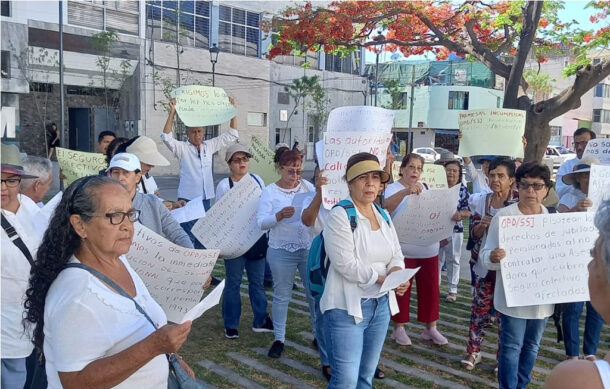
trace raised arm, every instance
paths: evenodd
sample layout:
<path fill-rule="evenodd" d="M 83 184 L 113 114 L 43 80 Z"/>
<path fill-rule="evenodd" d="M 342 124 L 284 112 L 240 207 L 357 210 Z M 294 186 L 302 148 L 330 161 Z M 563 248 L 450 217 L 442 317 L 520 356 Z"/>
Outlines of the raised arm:
<path fill-rule="evenodd" d="M 177 100 L 173 99 L 172 98 L 169 102 L 169 106 L 170 110 L 165 124 L 163 129 L 163 133 L 168 134 L 172 133 L 173 126 L 173 122 L 175 117 L 176 111 L 175 105 Z"/>

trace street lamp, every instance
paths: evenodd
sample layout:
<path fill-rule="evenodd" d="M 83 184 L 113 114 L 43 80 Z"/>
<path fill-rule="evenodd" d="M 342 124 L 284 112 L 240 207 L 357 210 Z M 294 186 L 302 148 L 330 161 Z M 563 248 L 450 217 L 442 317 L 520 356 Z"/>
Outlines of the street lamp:
<path fill-rule="evenodd" d="M 217 62 L 218 58 L 219 52 L 220 51 L 215 42 L 209 49 L 210 59 L 210 60 L 212 64 L 212 86 L 215 86 L 215 66 Z"/>
<path fill-rule="evenodd" d="M 377 106 L 378 84 L 378 77 L 379 59 L 381 48 L 377 48 L 376 58 L 375 79 L 375 96 L 374 105 Z M 377 44 L 381 42 L 385 41 L 385 36 L 380 32 L 382 31 L 378 31 L 378 35 L 373 38 L 373 41 L 378 43 Z"/>

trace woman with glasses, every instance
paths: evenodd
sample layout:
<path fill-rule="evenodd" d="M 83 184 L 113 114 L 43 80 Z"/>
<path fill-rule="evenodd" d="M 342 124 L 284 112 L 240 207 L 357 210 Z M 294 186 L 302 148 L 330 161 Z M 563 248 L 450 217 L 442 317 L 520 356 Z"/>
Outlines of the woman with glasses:
<path fill-rule="evenodd" d="M 76 181 L 67 188 L 53 215 L 37 254 L 37 260 L 32 269 L 25 305 L 26 313 L 25 323 L 33 327 L 33 343 L 38 350 L 44 351 L 49 389 L 115 387 L 139 389 L 144 388 L 167 389 L 169 364 L 165 354 L 176 353 L 186 339 L 191 327 L 191 321 L 178 325 L 168 325 L 164 312 L 151 296 L 140 278 L 130 266 L 124 255 L 130 248 L 134 232 L 133 224 L 140 214 L 132 205 L 130 193 L 115 180 L 102 176 L 90 176 Z M 192 375 L 192 371 L 180 360 L 184 368 Z M 139 305 L 142 311 L 138 310 L 134 301 Z M 150 322 L 142 312 L 150 316 Z"/>
<path fill-rule="evenodd" d="M 308 252 L 311 241 L 308 229 L 301 221 L 300 214 L 295 214 L 295 208 L 292 204 L 293 198 L 296 194 L 316 191 L 314 186 L 302 178 L 302 154 L 295 150 L 281 148 L 276 152 L 276 157 L 280 179 L 276 182 L 269 185 L 264 189 L 259 202 L 257 217 L 259 227 L 263 230 L 269 230 L 269 245 L 267 253 L 267 257 L 273 276 L 274 283 L 272 313 L 275 340 L 268 353 L 268 357 L 279 358 L 283 352 L 284 346 L 288 305 L 290 300 L 295 276 L 297 268 L 304 284 L 309 302 L 311 317 L 315 316 L 315 303 L 309 292 L 306 269 Z"/>
<path fill-rule="evenodd" d="M 499 245 L 499 226 L 500 218 L 504 216 L 531 215 L 546 214 L 548 210 L 541 204 L 547 195 L 552 184 L 548 167 L 537 163 L 528 162 L 521 165 L 516 172 L 516 180 L 519 193 L 519 201 L 498 211 L 491 221 L 484 246 L 480 253 L 480 258 L 485 266 L 490 270 L 496 271 L 496 278 L 494 296 L 494 307 L 501 315 L 501 323 L 499 345 L 498 370 L 498 379 L 500 388 L 525 388 L 531 380 L 531 373 L 537 357 L 539 345 L 548 319 L 554 312 L 554 304 L 548 304 L 514 307 L 507 306 L 501 271 L 501 262 L 506 259 L 506 251 Z"/>

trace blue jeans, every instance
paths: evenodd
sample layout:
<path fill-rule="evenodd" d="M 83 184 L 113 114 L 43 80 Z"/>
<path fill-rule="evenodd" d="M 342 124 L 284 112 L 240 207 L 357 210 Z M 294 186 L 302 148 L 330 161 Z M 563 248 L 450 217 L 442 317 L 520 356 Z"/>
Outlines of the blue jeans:
<path fill-rule="evenodd" d="M 346 310 L 338 309 L 332 309 L 324 312 L 324 327 L 330 360 L 331 372 L 331 380 L 327 389 L 336 388 L 344 389 L 353 388 L 363 389 L 371 388 L 375 370 L 377 366 L 387 333 L 390 317 L 388 298 L 387 295 L 377 299 L 362 299 L 361 304 L 363 319 L 360 323 L 356 324 L 353 316 L 349 315 Z"/>
<path fill-rule="evenodd" d="M 564 310 L 562 314 L 562 318 L 565 348 L 567 356 L 579 356 L 579 351 L 580 338 L 579 331 L 579 319 L 583 309 L 585 302 L 574 302 L 565 304 Z M 603 324 L 603 319 L 597 311 L 596 311 L 588 300 L 586 303 L 586 313 L 583 350 L 585 356 L 596 354 L 599 342 L 600 334 Z"/>
<path fill-rule="evenodd" d="M 8 389 L 23 388 L 26 381 L 26 358 L 1 358 L 1 372 L 0 389 Z"/>
<path fill-rule="evenodd" d="M 286 321 L 289 302 L 291 298 L 293 285 L 297 269 L 306 289 L 306 293 L 312 322 L 312 328 L 315 328 L 315 301 L 309 292 L 309 288 L 307 274 L 307 262 L 308 250 L 303 249 L 292 252 L 281 249 L 276 249 L 269 247 L 267 253 L 267 257 L 273 275 L 274 287 L 273 293 L 272 316 L 274 327 L 274 339 L 285 343 Z"/>
<path fill-rule="evenodd" d="M 226 276 L 225 287 L 223 293 L 222 313 L 225 328 L 230 329 L 238 329 L 241 312 L 241 304 L 240 287 L 242 279 L 242 275 L 245 267 L 248 280 L 248 289 L 250 301 L 253 313 L 253 327 L 260 327 L 264 325 L 267 314 L 267 303 L 265 291 L 263 285 L 263 279 L 265 264 L 265 259 L 249 260 L 243 256 L 237 258 L 224 260 Z"/>
<path fill-rule="evenodd" d="M 191 240 L 195 249 L 206 249 L 196 238 L 191 232 L 192 228 L 198 220 L 192 220 L 190 221 L 179 224 L 185 231 Z M 204 208 L 207 213 L 211 206 L 209 198 L 203 201 Z M 189 200 L 184 199 L 180 198 L 177 200 L 184 200 L 188 202 Z"/>
<path fill-rule="evenodd" d="M 531 379 L 531 372 L 534 366 L 537 356 L 540 342 L 548 319 L 526 319 L 516 318 L 508 315 L 502 314 L 501 318 L 502 324 L 501 326 L 498 365 L 498 380 L 500 389 L 505 389 L 526 388 Z"/>
<path fill-rule="evenodd" d="M 313 324 L 315 337 L 317 341 L 318 349 L 322 366 L 329 366 L 330 362 L 327 350 L 326 337 L 324 327 L 324 319 L 323 315 L 320 310 L 320 300 L 315 300 L 315 311 L 313 317 Z"/>

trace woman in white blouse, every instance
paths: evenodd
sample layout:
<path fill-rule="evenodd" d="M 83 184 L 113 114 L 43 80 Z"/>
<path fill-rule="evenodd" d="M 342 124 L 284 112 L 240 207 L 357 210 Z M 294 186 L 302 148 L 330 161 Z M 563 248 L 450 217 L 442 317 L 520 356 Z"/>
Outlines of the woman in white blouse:
<path fill-rule="evenodd" d="M 378 292 L 389 273 L 403 269 L 404 263 L 399 241 L 392 223 L 383 210 L 374 204 L 383 183 L 389 181 L 389 175 L 381 169 L 377 157 L 368 153 L 358 153 L 348 159 L 346 174 L 350 195 L 348 199 L 354 206 L 357 216 L 356 227 L 353 231 L 346 209 L 339 205 L 332 209 L 323 233 L 326 250 L 330 264 L 323 294 L 320 301 L 320 309 L 324 316 L 324 326 L 331 367 L 331 379 L 328 388 L 371 388 L 373 378 L 387 332 L 391 310 L 394 314 L 398 308 L 394 292 Z M 396 294 L 403 295 L 409 285 L 408 281 L 396 288 Z"/>
<path fill-rule="evenodd" d="M 300 214 L 295 214 L 295 208 L 292 204 L 293 198 L 296 194 L 315 191 L 314 185 L 302 178 L 302 154 L 296 150 L 280 149 L 276 157 L 280 179 L 276 182 L 265 187 L 259 201 L 257 216 L 259 227 L 263 230 L 269 230 L 269 237 L 267 257 L 273 275 L 274 285 L 272 311 L 274 334 L 275 339 L 268 353 L 268 357 L 279 358 L 283 352 L 285 338 L 287 313 L 296 271 L 298 269 L 308 297 L 311 316 L 315 314 L 315 303 L 308 290 L 306 266 L 309 247 L 311 242 L 309 232 L 306 226 L 301 223 Z"/>

